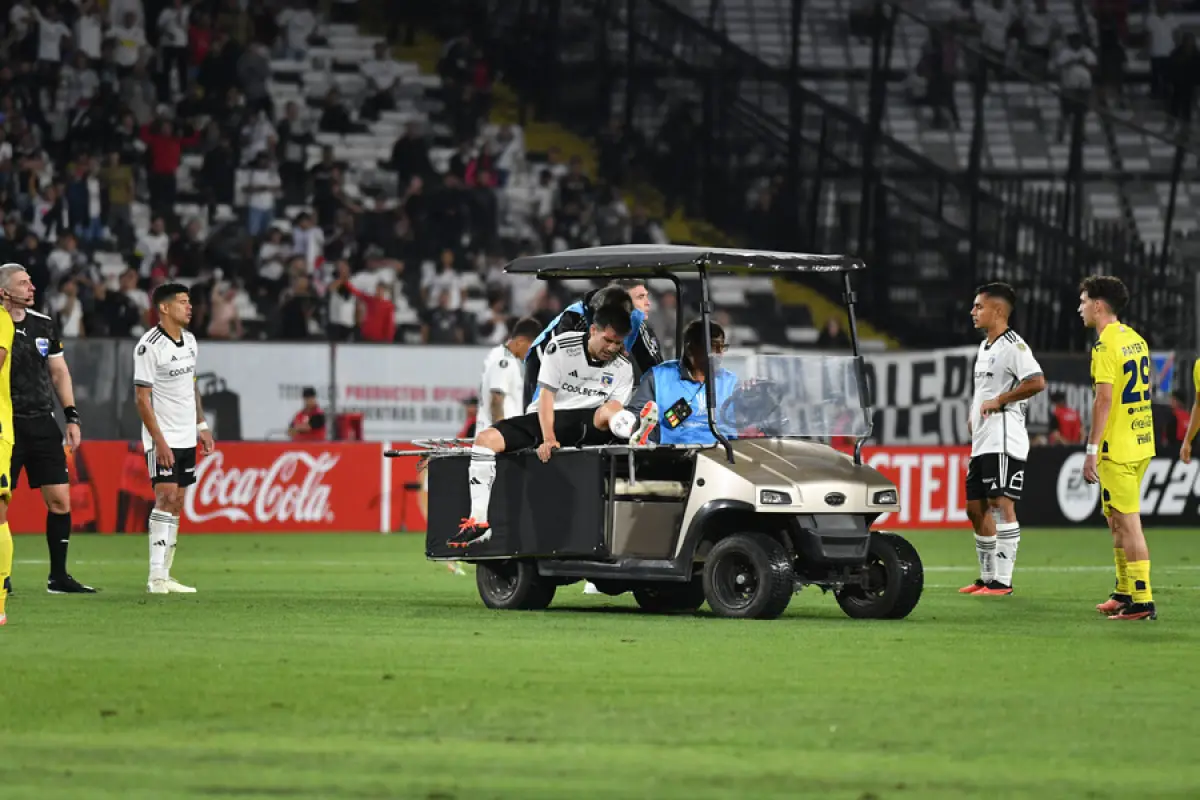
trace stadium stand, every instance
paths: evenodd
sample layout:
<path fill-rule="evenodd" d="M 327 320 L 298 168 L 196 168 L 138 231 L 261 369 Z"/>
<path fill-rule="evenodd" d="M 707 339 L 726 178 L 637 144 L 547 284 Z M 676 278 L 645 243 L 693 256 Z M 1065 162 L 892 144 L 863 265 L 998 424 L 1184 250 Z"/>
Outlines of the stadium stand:
<path fill-rule="evenodd" d="M 5 19 L 0 94 L 5 112 L 0 163 L 0 198 L 5 220 L 1 258 L 29 265 L 39 290 L 38 305 L 61 318 L 66 336 L 136 336 L 155 320 L 147 297 L 155 285 L 170 278 L 193 286 L 197 335 L 214 338 L 346 339 L 440 343 L 501 341 L 512 317 L 532 313 L 548 318 L 585 287 L 514 283 L 498 267 L 519 253 L 623 242 L 667 242 L 662 224 L 614 189 L 624 152 L 610 148 L 600 163 L 606 181 L 587 174 L 583 158 L 564 159 L 556 147 L 528 153 L 522 125 L 489 123 L 494 67 L 468 32 L 449 31 L 431 64 L 396 58 L 385 35 L 363 33 L 352 22 L 333 22 L 305 0 L 241 7 L 227 3 L 110 2 L 107 7 L 49 1 L 17 3 Z M 818 341 L 811 313 L 782 318 L 770 280 L 717 286 L 726 321 L 742 344 L 760 343 L 764 329 L 780 344 Z M 656 313 L 656 325 L 670 341 L 674 312 L 668 299 Z M 346 20 L 350 4 L 334 4 L 331 11 Z"/>

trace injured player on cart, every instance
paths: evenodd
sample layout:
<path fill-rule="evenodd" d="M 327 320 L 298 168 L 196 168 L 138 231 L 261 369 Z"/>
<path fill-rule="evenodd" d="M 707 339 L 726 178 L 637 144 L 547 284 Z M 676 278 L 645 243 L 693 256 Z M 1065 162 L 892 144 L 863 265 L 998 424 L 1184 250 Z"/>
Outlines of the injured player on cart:
<path fill-rule="evenodd" d="M 447 542 L 450 547 L 465 548 L 492 538 L 488 515 L 492 487 L 496 476 L 496 454 L 536 448 L 539 459 L 546 463 L 557 448 L 607 444 L 615 438 L 609 426 L 619 414 L 622 438 L 638 438 L 643 434 L 629 423 L 634 417 L 623 409 L 630 400 L 634 383 L 633 366 L 624 354 L 625 339 L 632 329 L 628 310 L 617 304 L 598 307 L 587 330 L 564 332 L 547 344 L 542 358 L 537 389 L 525 415 L 502 420 L 477 435 L 471 450 L 469 474 L 470 515 L 462 521 L 458 535 Z M 642 414 L 642 426 L 655 424 L 658 413 Z"/>

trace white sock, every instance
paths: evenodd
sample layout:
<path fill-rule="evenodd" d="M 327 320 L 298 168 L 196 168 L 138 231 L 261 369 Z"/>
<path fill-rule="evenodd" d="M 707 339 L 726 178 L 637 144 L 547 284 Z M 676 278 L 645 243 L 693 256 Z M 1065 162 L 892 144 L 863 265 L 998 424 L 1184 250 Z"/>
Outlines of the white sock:
<path fill-rule="evenodd" d="M 479 445 L 473 445 L 471 449 L 471 462 L 469 468 L 469 490 L 471 503 L 470 516 L 476 523 L 487 524 L 491 492 L 496 473 L 495 451 Z"/>
<path fill-rule="evenodd" d="M 980 579 L 986 583 L 995 580 L 995 568 L 996 538 L 975 534 L 975 542 L 980 571 Z"/>
<path fill-rule="evenodd" d="M 176 548 L 179 528 L 179 516 L 171 515 L 171 523 L 169 528 L 168 543 L 168 547 L 165 560 L 165 567 L 168 578 L 170 577 L 171 569 L 176 552 Z"/>
<path fill-rule="evenodd" d="M 1020 540 L 1021 532 L 1019 522 L 999 522 L 995 525 L 997 530 L 996 543 L 995 568 L 995 579 L 1007 586 L 1011 586 L 1016 556 Z"/>
<path fill-rule="evenodd" d="M 150 513 L 149 528 L 149 547 L 150 569 L 149 576 L 150 580 L 164 579 L 168 577 L 167 566 L 167 556 L 170 549 L 170 533 L 174 516 L 156 509 Z"/>

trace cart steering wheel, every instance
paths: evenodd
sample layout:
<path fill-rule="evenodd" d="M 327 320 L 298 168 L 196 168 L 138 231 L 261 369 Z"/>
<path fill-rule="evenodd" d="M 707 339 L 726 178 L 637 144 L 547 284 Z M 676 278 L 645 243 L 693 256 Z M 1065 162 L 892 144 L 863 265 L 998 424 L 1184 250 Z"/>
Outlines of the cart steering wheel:
<path fill-rule="evenodd" d="M 788 420 L 783 414 L 782 406 L 783 390 L 776 382 L 768 379 L 751 379 L 742 383 L 720 407 L 716 420 L 719 426 L 739 431 L 754 427 L 763 436 L 772 436 L 781 435 L 786 427 Z"/>

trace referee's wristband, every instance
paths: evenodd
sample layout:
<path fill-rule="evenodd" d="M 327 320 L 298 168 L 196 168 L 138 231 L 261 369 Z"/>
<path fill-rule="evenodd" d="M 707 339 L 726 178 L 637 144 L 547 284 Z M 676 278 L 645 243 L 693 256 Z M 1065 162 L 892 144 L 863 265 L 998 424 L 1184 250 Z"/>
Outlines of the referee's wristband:
<path fill-rule="evenodd" d="M 1096 444 L 1090 444 L 1090 443 L 1086 445 L 1086 455 L 1098 455 L 1099 450 L 1099 446 Z"/>
<path fill-rule="evenodd" d="M 72 424 L 81 425 L 81 419 L 76 406 L 68 406 L 63 409 L 67 424 Z"/>

